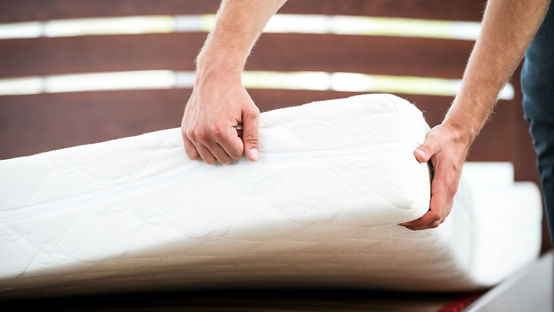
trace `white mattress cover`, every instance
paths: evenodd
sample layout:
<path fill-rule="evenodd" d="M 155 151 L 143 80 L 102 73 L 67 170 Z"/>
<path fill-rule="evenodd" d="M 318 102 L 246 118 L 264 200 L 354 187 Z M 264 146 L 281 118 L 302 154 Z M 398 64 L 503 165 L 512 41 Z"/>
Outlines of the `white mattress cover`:
<path fill-rule="evenodd" d="M 429 129 L 418 108 L 400 98 L 382 93 L 319 102 L 262 113 L 260 129 L 260 160 L 254 164 L 244 159 L 231 164 L 210 166 L 198 161 L 187 160 L 178 128 L 106 142 L 0 161 L 0 296 L 31 292 L 44 294 L 144 289 L 159 287 L 213 287 L 247 285 L 280 286 L 336 286 L 439 291 L 474 289 L 496 283 L 536 257 L 540 246 L 541 201 L 537 187 L 529 182 L 473 187 L 462 179 L 451 214 L 438 229 L 411 231 L 396 224 L 418 218 L 427 211 L 429 198 L 429 173 L 426 165 L 417 163 L 412 154 Z"/>

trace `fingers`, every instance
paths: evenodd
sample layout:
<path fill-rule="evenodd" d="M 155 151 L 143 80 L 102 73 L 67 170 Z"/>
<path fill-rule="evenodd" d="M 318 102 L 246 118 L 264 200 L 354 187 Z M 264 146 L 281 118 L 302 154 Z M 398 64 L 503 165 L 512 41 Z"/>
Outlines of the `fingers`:
<path fill-rule="evenodd" d="M 420 163 L 429 161 L 430 158 L 439 151 L 439 143 L 435 136 L 433 132 L 429 132 L 425 139 L 425 140 L 424 144 L 419 147 L 414 151 L 414 155 L 416 158 Z"/>
<path fill-rule="evenodd" d="M 443 123 L 433 128 L 426 136 L 424 143 L 414 151 L 415 158 L 420 162 L 426 162 L 431 160 L 434 168 L 434 172 L 431 184 L 431 196 L 428 212 L 419 219 L 400 224 L 412 230 L 420 230 L 434 228 L 440 225 L 446 218 L 452 209 L 453 199 L 457 189 L 464 161 L 472 140 L 465 140 L 466 137 L 457 130 Z"/>
<path fill-rule="evenodd" d="M 215 135 L 211 133 L 207 135 L 208 131 L 202 130 L 192 131 L 191 136 L 191 142 L 198 153 L 204 162 L 208 164 L 213 164 L 219 161 L 221 163 L 226 164 L 230 163 L 232 159 L 218 143 L 217 144 L 218 140 Z M 189 153 L 188 154 L 190 159 L 194 160 Z"/>
<path fill-rule="evenodd" d="M 258 142 L 259 120 L 259 111 L 255 106 L 253 108 L 243 113 L 243 131 L 242 138 L 244 147 L 244 151 L 248 159 L 252 161 L 258 161 Z"/>
<path fill-rule="evenodd" d="M 185 150 L 189 159 L 194 160 L 196 160 L 200 158 L 200 156 L 193 143 L 183 134 L 183 139 Z"/>
<path fill-rule="evenodd" d="M 200 155 L 200 156 L 204 162 L 211 165 L 216 163 L 217 161 L 216 157 L 210 152 L 210 150 L 203 145 L 201 144 L 197 144 L 199 145 L 195 145 L 195 147 Z"/>
<path fill-rule="evenodd" d="M 192 139 L 194 136 L 192 129 L 186 127 L 185 120 L 183 119 L 181 127 L 181 134 L 183 139 L 185 151 L 190 160 L 197 160 L 201 157 L 198 150 L 192 141 Z"/>
<path fill-rule="evenodd" d="M 224 133 L 220 132 L 216 135 L 218 144 L 228 156 L 232 159 L 237 160 L 241 158 L 243 153 L 243 143 L 239 135 L 239 132 L 233 127 L 229 127 Z"/>
<path fill-rule="evenodd" d="M 224 130 L 222 128 L 208 127 L 206 130 L 203 126 L 198 126 L 194 129 L 185 128 L 182 132 L 185 150 L 189 159 L 196 160 L 200 158 L 210 165 L 216 162 L 226 164 L 230 163 L 233 159 L 238 160 L 242 155 L 243 148 L 242 141 L 238 135 L 234 126 Z"/>
<path fill-rule="evenodd" d="M 204 145 L 209 151 L 216 159 L 219 162 L 223 164 L 228 164 L 230 163 L 232 159 L 224 150 L 219 144 L 215 143 L 211 143 L 210 145 Z"/>
<path fill-rule="evenodd" d="M 448 199 L 443 186 L 446 182 L 444 176 L 442 168 L 437 168 L 432 182 L 431 189 L 432 192 L 429 207 L 429 211 L 424 215 L 418 219 L 413 221 L 401 224 L 402 225 L 412 230 L 421 230 L 438 227 L 443 222 L 446 217 L 443 213 L 446 209 Z M 432 131 L 426 136 L 424 143 L 414 151 L 414 155 L 417 161 L 421 163 L 430 161 L 429 160 L 440 151 L 439 144 Z M 436 166 L 438 161 L 435 156 L 432 163 Z"/>
<path fill-rule="evenodd" d="M 250 160 L 257 161 L 259 111 L 242 84 L 240 73 L 233 71 L 215 71 L 207 75 L 198 75 L 184 112 L 181 126 L 183 134 L 185 151 L 191 160 L 200 157 L 207 163 L 219 162 L 226 163 L 240 159 L 244 153 Z M 240 123 L 243 127 L 242 137 L 236 127 Z"/>
<path fill-rule="evenodd" d="M 424 215 L 418 219 L 413 221 L 401 224 L 402 225 L 412 230 L 423 230 L 438 227 L 446 218 L 447 214 L 444 213 L 445 209 L 448 205 L 448 201 L 444 193 L 437 193 L 432 195 L 430 202 L 430 208 L 428 212 Z"/>
<path fill-rule="evenodd" d="M 447 217 L 451 209 L 453 200 L 457 187 L 457 180 L 455 177 L 455 172 L 447 167 L 443 164 L 439 164 L 436 167 L 435 175 L 431 184 L 431 197 L 429 205 L 429 211 L 419 219 L 409 222 L 400 224 L 412 230 L 423 230 L 438 227 Z M 432 159 L 434 164 L 437 165 L 437 156 Z"/>

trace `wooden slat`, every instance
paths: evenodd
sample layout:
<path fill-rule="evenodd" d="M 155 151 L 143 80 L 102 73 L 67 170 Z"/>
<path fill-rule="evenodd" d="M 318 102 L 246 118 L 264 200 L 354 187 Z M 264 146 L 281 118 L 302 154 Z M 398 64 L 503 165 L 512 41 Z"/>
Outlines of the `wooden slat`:
<path fill-rule="evenodd" d="M 216 12 L 219 6 L 219 0 L 77 0 L 19 0 L 15 1 L 11 0 L 2 0 L 0 3 L 0 23 L 36 20 L 45 20 L 75 18 L 98 17 L 148 15 L 204 14 Z"/>
<path fill-rule="evenodd" d="M 0 40 L 0 77 L 59 74 L 64 73 L 158 69 L 174 69 L 189 70 L 194 69 L 194 60 L 204 41 L 205 34 L 197 33 L 187 33 L 185 34 L 163 34 L 108 36 L 49 38 L 4 40 Z"/>
<path fill-rule="evenodd" d="M 182 14 L 194 14 L 215 13 L 219 5 L 219 0 L 93 0 L 20 0 L 16 1 L 4 0 L 0 2 L 0 23 L 36 20 L 93 17 L 165 14 L 169 15 Z M 410 1 L 396 0 L 289 0 L 282 9 L 282 13 L 320 14 L 339 15 L 360 15 L 436 19 L 480 21 L 486 0 L 460 0 L 456 1 L 414 0 Z"/>
<path fill-rule="evenodd" d="M 462 77 L 466 62 L 474 43 L 470 41 L 412 38 L 332 35 L 266 34 L 259 41 L 247 65 L 247 69 L 266 68 L 270 70 L 316 70 L 332 72 L 341 71 L 396 75 L 407 75 L 433 77 L 458 78 Z"/>
<path fill-rule="evenodd" d="M 58 94 L 44 94 L 20 96 L 10 96 L 0 97 L 0 158 L 8 158 L 88 143 L 92 143 L 127 136 L 178 126 L 187 96 L 186 90 L 165 90 L 163 91 L 137 91 L 93 92 Z"/>
<path fill-rule="evenodd" d="M 457 20 L 464 21 L 480 21 L 486 4 L 486 0 L 462 0 L 452 1 L 430 0 L 362 0 L 289 0 L 286 5 L 282 8 L 281 13 L 315 14 L 372 16 L 395 17 L 426 19 Z"/>
<path fill-rule="evenodd" d="M 59 94 L 47 94 L 0 97 L 0 159 L 8 158 L 36 153 L 64 147 L 96 142 L 179 126 L 185 102 L 190 90 L 142 90 L 138 91 L 90 92 Z M 477 140 L 470 154 L 470 160 L 502 160 L 507 161 L 511 159 L 511 138 L 502 135 L 510 128 L 513 103 L 499 103 L 498 111 Z M 249 90 L 250 94 L 262 111 L 277 108 L 296 105 L 317 100 L 345 97 L 355 93 L 328 91 L 256 90 Z M 426 118 L 431 125 L 439 123 L 451 102 L 452 98 L 446 97 L 403 95 L 425 112 Z"/>
<path fill-rule="evenodd" d="M 468 41 L 410 38 L 359 36 L 289 34 L 263 34 L 247 64 L 248 70 L 264 70 L 287 71 L 309 70 L 335 72 L 339 71 L 397 75 L 406 75 L 453 78 L 461 78 L 465 64 L 474 43 Z M 194 70 L 194 58 L 204 42 L 205 34 L 197 33 L 181 33 L 173 34 L 126 35 L 0 40 L 0 77 L 36 75 L 82 72 L 157 69 Z"/>

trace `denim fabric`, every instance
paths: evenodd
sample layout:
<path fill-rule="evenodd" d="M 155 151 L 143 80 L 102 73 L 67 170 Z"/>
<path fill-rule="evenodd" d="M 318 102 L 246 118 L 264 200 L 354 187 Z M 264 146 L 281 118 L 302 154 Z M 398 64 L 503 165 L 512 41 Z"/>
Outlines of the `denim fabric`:
<path fill-rule="evenodd" d="M 538 156 L 538 160 L 537 163 L 541 178 L 541 185 L 543 192 L 551 238 L 554 243 L 554 123 L 545 122 L 538 120 L 530 119 L 530 132 L 533 138 L 533 144 Z"/>
<path fill-rule="evenodd" d="M 525 59 L 521 76 L 523 95 L 523 106 L 525 117 L 530 124 L 530 132 L 533 139 L 533 145 L 538 156 L 537 165 L 541 178 L 541 184 L 543 192 L 551 238 L 554 243 L 554 134 L 554 6 L 552 1 L 546 17 L 540 29 L 525 54 Z"/>
<path fill-rule="evenodd" d="M 521 83 L 524 96 L 523 99 L 523 106 L 526 119 L 531 120 L 539 120 L 554 123 L 554 23 L 554 9 L 552 3 L 543 23 L 526 52 L 521 75 Z"/>

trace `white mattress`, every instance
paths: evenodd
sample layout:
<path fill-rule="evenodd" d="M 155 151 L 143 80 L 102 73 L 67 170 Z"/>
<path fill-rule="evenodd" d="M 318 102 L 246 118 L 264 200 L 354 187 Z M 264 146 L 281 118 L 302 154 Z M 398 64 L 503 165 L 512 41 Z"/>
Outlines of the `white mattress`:
<path fill-rule="evenodd" d="M 266 112 L 261 115 L 259 162 L 253 163 L 245 159 L 230 164 L 211 166 L 186 158 L 178 128 L 96 144 L 74 147 L 31 156 L 0 161 L 0 296 L 33 292 L 42 294 L 147 289 L 168 287 L 313 286 L 374 287 L 381 289 L 432 290 L 442 291 L 475 289 L 496 283 L 537 257 L 540 245 L 541 200 L 538 189 L 531 183 L 473 183 L 462 180 L 451 214 L 438 229 L 412 231 L 396 224 L 418 218 L 427 211 L 430 191 L 428 167 L 415 161 L 413 150 L 422 143 L 428 127 L 419 110 L 405 100 L 391 95 L 364 95 Z"/>

